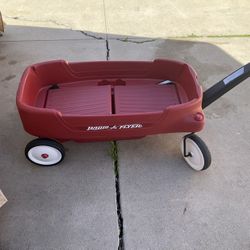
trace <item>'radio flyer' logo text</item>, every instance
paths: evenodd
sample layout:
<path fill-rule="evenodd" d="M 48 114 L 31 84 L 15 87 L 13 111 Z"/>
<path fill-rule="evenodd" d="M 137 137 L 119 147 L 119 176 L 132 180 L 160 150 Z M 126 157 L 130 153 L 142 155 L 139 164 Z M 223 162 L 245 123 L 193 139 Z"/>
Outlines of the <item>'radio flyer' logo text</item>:
<path fill-rule="evenodd" d="M 128 129 L 132 129 L 141 128 L 144 126 L 141 124 L 124 124 L 126 125 L 121 125 L 105 126 L 90 126 L 85 130 L 90 131 L 108 130 L 115 130 Z"/>

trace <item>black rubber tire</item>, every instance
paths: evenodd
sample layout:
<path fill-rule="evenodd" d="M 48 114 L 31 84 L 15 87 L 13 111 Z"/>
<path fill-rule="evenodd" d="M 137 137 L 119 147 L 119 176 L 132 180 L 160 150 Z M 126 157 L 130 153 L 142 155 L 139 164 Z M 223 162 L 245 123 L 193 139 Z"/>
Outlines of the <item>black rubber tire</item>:
<path fill-rule="evenodd" d="M 203 140 L 198 136 L 195 134 L 189 134 L 184 137 L 188 138 L 194 141 L 197 145 L 201 151 L 204 159 L 204 165 L 202 169 L 198 171 L 201 171 L 208 169 L 210 167 L 212 159 L 211 156 L 211 154 L 207 146 Z M 199 170 L 195 170 L 197 171 Z"/>
<path fill-rule="evenodd" d="M 39 165 L 37 166 L 49 167 L 57 165 L 61 162 L 63 161 L 65 154 L 65 150 L 62 144 L 54 140 L 42 138 L 38 138 L 31 141 L 26 145 L 25 150 L 25 155 L 28 160 L 34 164 Z M 31 148 L 38 146 L 43 146 L 41 145 L 48 146 L 55 148 L 60 152 L 62 156 L 60 160 L 54 164 L 46 165 L 40 164 L 33 161 L 29 158 L 28 153 Z"/>

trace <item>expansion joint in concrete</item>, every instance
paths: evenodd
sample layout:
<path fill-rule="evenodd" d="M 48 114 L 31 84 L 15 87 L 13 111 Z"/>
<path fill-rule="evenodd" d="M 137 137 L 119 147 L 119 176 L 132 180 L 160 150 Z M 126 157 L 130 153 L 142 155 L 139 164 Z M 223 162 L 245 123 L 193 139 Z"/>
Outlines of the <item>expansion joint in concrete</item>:
<path fill-rule="evenodd" d="M 118 150 L 118 146 L 116 141 L 113 141 L 111 145 L 111 155 L 113 160 L 114 170 L 115 182 L 116 198 L 117 214 L 119 233 L 118 246 L 118 250 L 123 250 L 125 249 L 124 244 L 124 238 L 123 219 L 121 201 L 120 179 L 119 176 L 119 167 Z"/>

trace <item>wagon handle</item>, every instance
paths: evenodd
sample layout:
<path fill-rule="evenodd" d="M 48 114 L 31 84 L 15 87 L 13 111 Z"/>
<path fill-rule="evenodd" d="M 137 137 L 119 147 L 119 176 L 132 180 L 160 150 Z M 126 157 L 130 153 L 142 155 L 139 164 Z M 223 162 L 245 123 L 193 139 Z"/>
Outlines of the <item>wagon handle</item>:
<path fill-rule="evenodd" d="M 203 110 L 205 108 L 215 101 L 230 90 L 246 79 L 250 76 L 250 62 L 242 67 L 230 74 L 226 77 L 220 81 L 215 84 L 204 92 L 203 93 L 203 97 L 202 106 Z"/>

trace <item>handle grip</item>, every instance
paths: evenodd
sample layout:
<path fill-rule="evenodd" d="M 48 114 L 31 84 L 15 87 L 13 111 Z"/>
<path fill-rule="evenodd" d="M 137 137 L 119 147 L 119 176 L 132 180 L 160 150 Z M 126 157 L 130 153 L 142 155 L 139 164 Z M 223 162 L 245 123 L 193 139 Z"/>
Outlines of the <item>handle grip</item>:
<path fill-rule="evenodd" d="M 250 62 L 232 73 L 220 81 L 215 84 L 204 92 L 203 95 L 202 106 L 203 110 L 205 108 L 215 101 L 230 90 L 246 79 L 250 76 Z"/>

